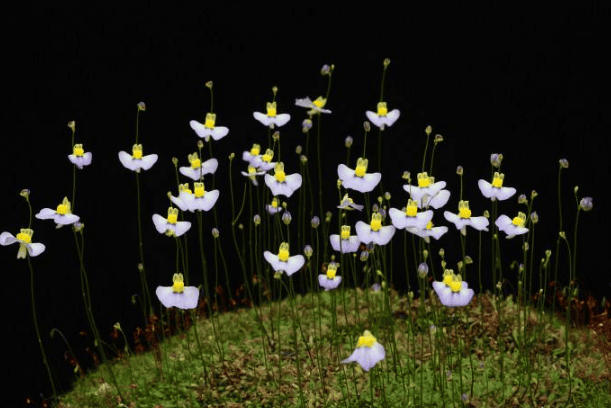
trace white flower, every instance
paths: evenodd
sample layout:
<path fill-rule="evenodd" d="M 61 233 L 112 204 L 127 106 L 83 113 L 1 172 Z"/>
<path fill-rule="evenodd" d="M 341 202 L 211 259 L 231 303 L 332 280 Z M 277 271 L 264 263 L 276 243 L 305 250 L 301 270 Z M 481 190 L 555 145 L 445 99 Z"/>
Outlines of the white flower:
<path fill-rule="evenodd" d="M 499 229 L 507 234 L 508 239 L 512 238 L 516 235 L 520 235 L 524 234 L 528 232 L 528 228 L 524 227 L 526 219 L 526 215 L 520 211 L 517 216 L 512 219 L 505 215 L 499 216 L 495 223 Z"/>
<path fill-rule="evenodd" d="M 167 219 L 155 213 L 152 218 L 156 228 L 159 233 L 168 235 L 169 236 L 180 236 L 189 230 L 191 226 L 191 223 L 187 221 L 177 221 L 178 213 L 178 209 L 170 207 L 168 210 L 168 215 Z"/>
<path fill-rule="evenodd" d="M 73 154 L 69 155 L 68 156 L 70 162 L 77 166 L 77 168 L 81 169 L 85 166 L 91 165 L 92 157 L 92 152 L 85 152 L 82 144 L 75 144 L 73 148 Z"/>
<path fill-rule="evenodd" d="M 402 210 L 399 210 L 395 208 L 390 208 L 389 213 L 392 223 L 395 227 L 401 229 L 414 228 L 423 229 L 431 220 L 433 216 L 433 211 L 429 210 L 422 212 L 418 212 L 418 208 L 417 203 L 413 200 L 409 199 L 406 208 Z"/>
<path fill-rule="evenodd" d="M 430 236 L 437 240 L 449 230 L 446 226 L 434 227 L 432 222 L 430 220 L 425 228 L 419 229 L 420 228 L 410 227 L 406 228 L 407 231 L 424 239 L 428 244 L 430 241 Z"/>
<path fill-rule="evenodd" d="M 58 228 L 64 225 L 68 225 L 76 222 L 81 218 L 71 213 L 71 204 L 65 196 L 62 203 L 58 205 L 56 210 L 45 208 L 35 215 L 36 218 L 41 219 L 53 219 L 57 225 L 57 229 Z"/>
<path fill-rule="evenodd" d="M 337 269 L 339 266 L 339 264 L 334 262 L 330 262 L 327 268 L 326 274 L 320 274 L 318 278 L 320 286 L 325 287 L 325 291 L 329 291 L 338 287 L 341 282 L 342 278 L 340 276 L 336 276 Z"/>
<path fill-rule="evenodd" d="M 256 176 L 258 176 L 266 174 L 266 172 L 265 171 L 257 170 L 253 165 L 249 164 L 248 168 L 248 172 L 241 171 L 242 175 L 249 178 L 253 184 L 253 185 L 258 186 L 258 181 L 256 180 Z"/>
<path fill-rule="evenodd" d="M 474 295 L 474 291 L 468 288 L 468 284 L 461 280 L 461 275 L 455 275 L 452 270 L 446 270 L 444 273 L 444 278 L 442 282 L 433 282 L 433 287 L 442 304 L 447 307 L 460 307 L 468 305 Z"/>
<path fill-rule="evenodd" d="M 370 224 L 367 224 L 361 221 L 358 221 L 355 226 L 358 237 L 362 243 L 368 244 L 372 242 L 378 245 L 386 245 L 395 234 L 395 226 L 381 226 L 381 213 L 374 213 Z"/>
<path fill-rule="evenodd" d="M 132 150 L 132 156 L 123 151 L 118 152 L 119 159 L 125 168 L 139 173 L 141 169 L 146 170 L 150 169 L 156 162 L 158 158 L 158 154 L 154 154 L 143 156 L 142 144 L 134 144 Z"/>
<path fill-rule="evenodd" d="M 355 209 L 359 211 L 361 211 L 364 207 L 363 205 L 355 204 L 352 199 L 347 195 L 349 194 L 345 194 L 345 195 L 342 199 L 339 206 L 337 208 L 349 210 Z"/>
<path fill-rule="evenodd" d="M 207 143 L 211 136 L 214 140 L 218 140 L 224 137 L 228 134 L 229 130 L 227 127 L 219 126 L 215 126 L 216 118 L 216 114 L 211 113 L 207 113 L 204 125 L 203 124 L 194 120 L 190 120 L 190 126 L 196 133 L 200 138 L 204 138 Z"/>
<path fill-rule="evenodd" d="M 200 211 L 209 211 L 214 205 L 218 199 L 219 195 L 219 190 L 205 191 L 204 184 L 203 182 L 194 182 L 194 193 L 189 188 L 188 183 L 179 185 L 179 197 L 170 196 L 171 201 L 179 207 L 183 211 L 188 211 L 193 212 L 197 210 Z"/>
<path fill-rule="evenodd" d="M 487 218 L 483 216 L 475 217 L 471 217 L 471 211 L 469 208 L 469 201 L 461 200 L 458 205 L 459 213 L 455 214 L 448 211 L 444 211 L 444 217 L 450 222 L 454 223 L 457 229 L 462 231 L 466 226 L 471 226 L 471 227 L 480 231 L 488 231 L 489 222 Z"/>
<path fill-rule="evenodd" d="M 359 158 L 357 161 L 357 165 L 355 171 L 342 164 L 338 165 L 338 176 L 341 181 L 343 186 L 348 189 L 352 189 L 363 193 L 372 191 L 381 180 L 381 173 L 372 173 L 370 174 L 366 173 L 368 164 L 368 159 Z"/>
<path fill-rule="evenodd" d="M 266 209 L 269 213 L 269 214 L 273 215 L 277 213 L 282 211 L 284 209 L 280 205 L 279 199 L 276 197 L 274 197 L 271 204 L 266 204 Z"/>
<path fill-rule="evenodd" d="M 266 172 L 270 170 L 275 167 L 276 163 L 271 161 L 274 155 L 273 150 L 267 148 L 265 154 L 256 156 L 251 159 L 251 164 L 256 168 L 262 171 Z M 243 157 L 244 159 L 244 154 Z"/>
<path fill-rule="evenodd" d="M 344 364 L 352 362 L 356 362 L 361 366 L 364 371 L 368 371 L 376 365 L 381 360 L 385 359 L 385 349 L 368 330 L 365 330 L 363 336 L 360 336 L 355 349 L 351 356 L 340 362 Z"/>
<path fill-rule="evenodd" d="M 371 122 L 383 131 L 385 126 L 392 126 L 397 119 L 400 117 L 400 112 L 397 108 L 389 112 L 387 108 L 386 102 L 379 102 L 377 106 L 377 113 L 370 111 L 366 111 L 366 115 L 370 122 Z"/>
<path fill-rule="evenodd" d="M 336 251 L 343 253 L 352 253 L 356 252 L 359 248 L 361 242 L 357 235 L 350 235 L 351 227 L 347 225 L 342 225 L 340 234 L 331 234 L 329 238 L 332 248 Z"/>
<path fill-rule="evenodd" d="M 173 275 L 173 285 L 170 287 L 165 287 L 159 286 L 156 290 L 156 294 L 160 302 L 167 308 L 176 307 L 182 309 L 193 309 L 197 307 L 199 296 L 199 289 L 196 287 L 184 285 L 183 275 L 178 273 Z"/>
<path fill-rule="evenodd" d="M 276 102 L 267 102 L 267 114 L 265 114 L 258 112 L 253 113 L 254 118 L 266 126 L 273 128 L 276 126 L 280 127 L 286 124 L 290 119 L 290 114 L 277 114 L 277 106 Z"/>
<path fill-rule="evenodd" d="M 8 232 L 3 232 L 0 236 L 0 245 L 6 246 L 15 243 L 19 243 L 19 248 L 17 256 L 18 259 L 26 259 L 26 252 L 32 257 L 40 255 L 45 249 L 45 245 L 41 243 L 32 243 L 31 241 L 33 233 L 33 229 L 27 229 L 20 229 L 20 233 L 18 233 L 16 237 Z"/>
<path fill-rule="evenodd" d="M 180 167 L 179 169 L 180 173 L 187 177 L 188 177 L 195 181 L 199 181 L 204 175 L 209 174 L 214 174 L 218 167 L 218 160 L 214 158 L 208 160 L 202 163 L 198 156 L 197 152 L 188 155 L 189 167 Z"/>
<path fill-rule="evenodd" d="M 307 113 L 311 115 L 319 113 L 326 113 L 330 114 L 332 112 L 327 109 L 322 109 L 325 105 L 327 100 L 320 95 L 315 101 L 311 101 L 309 97 L 297 99 L 295 101 L 295 105 L 298 106 L 311 109 L 311 110 Z"/>
<path fill-rule="evenodd" d="M 424 172 L 417 175 L 418 181 L 418 186 L 405 185 L 403 186 L 404 190 L 408 192 L 411 198 L 416 201 L 420 201 L 424 196 L 435 197 L 446 185 L 446 183 L 442 181 L 435 182 L 433 177 L 429 177 L 427 173 Z M 444 193 L 440 198 L 441 200 L 447 195 Z M 438 206 L 433 208 L 438 208 L 443 205 Z M 431 199 L 429 203 L 431 206 Z M 449 198 L 449 195 L 446 197 Z"/>
<path fill-rule="evenodd" d="M 260 155 L 260 145 L 258 144 L 253 144 L 253 145 L 250 151 L 244 151 L 242 155 L 242 159 L 248 163 L 254 166 L 255 161 Z"/>
<path fill-rule="evenodd" d="M 516 189 L 511 187 L 503 187 L 504 174 L 496 172 L 494 174 L 492 183 L 489 183 L 481 178 L 478 182 L 478 185 L 483 195 L 487 198 L 489 198 L 493 201 L 497 199 L 500 200 L 505 200 L 511 197 L 516 193 Z"/>
<path fill-rule="evenodd" d="M 443 189 L 439 191 L 433 196 L 429 196 L 428 194 L 423 195 L 417 202 L 418 208 L 427 208 L 431 207 L 435 209 L 438 209 L 444 206 L 449 200 L 451 193 L 447 190 Z"/>
<path fill-rule="evenodd" d="M 305 258 L 301 255 L 289 256 L 289 244 L 284 242 L 280 244 L 280 246 L 278 255 L 275 255 L 268 251 L 264 251 L 264 257 L 271 265 L 275 271 L 284 271 L 289 276 L 290 276 L 299 270 L 305 263 Z"/>
<path fill-rule="evenodd" d="M 289 197 L 302 185 L 302 178 L 300 174 L 296 174 L 286 175 L 284 171 L 284 166 L 282 162 L 277 162 L 274 168 L 275 175 L 273 176 L 266 174 L 265 177 L 265 183 L 270 189 L 273 195 L 277 196 L 281 195 Z"/>

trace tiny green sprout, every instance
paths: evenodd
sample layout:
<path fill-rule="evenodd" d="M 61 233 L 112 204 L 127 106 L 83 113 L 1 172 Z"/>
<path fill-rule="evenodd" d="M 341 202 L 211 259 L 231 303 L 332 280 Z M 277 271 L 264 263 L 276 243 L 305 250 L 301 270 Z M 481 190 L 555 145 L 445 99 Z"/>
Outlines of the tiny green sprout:
<path fill-rule="evenodd" d="M 75 121 L 70 121 L 67 126 L 73 131 L 71 132 L 75 132 Z"/>
<path fill-rule="evenodd" d="M 136 305 L 137 304 L 137 300 L 136 299 L 137 295 L 135 294 L 131 296 L 131 301 L 132 305 Z"/>
<path fill-rule="evenodd" d="M 429 124 L 425 129 L 425 132 L 428 138 L 432 132 L 432 128 Z"/>
<path fill-rule="evenodd" d="M 457 264 L 457 270 L 460 271 L 462 270 L 464 265 L 463 261 L 458 261 Z"/>
<path fill-rule="evenodd" d="M 346 136 L 345 141 L 345 147 L 348 148 L 353 144 L 353 138 L 350 136 Z"/>
<path fill-rule="evenodd" d="M 327 211 L 325 215 L 325 222 L 328 223 L 331 221 L 332 217 L 332 213 L 331 211 Z"/>
<path fill-rule="evenodd" d="M 584 211 L 588 211 L 592 210 L 593 206 L 593 198 L 591 197 L 586 197 L 582 198 L 579 205 L 580 209 Z"/>
<path fill-rule="evenodd" d="M 442 260 L 441 263 L 442 269 L 446 270 L 445 269 L 447 264 L 445 260 Z"/>
<path fill-rule="evenodd" d="M 444 140 L 442 135 L 440 134 L 436 134 L 434 138 L 434 142 L 435 144 L 443 142 L 443 140 Z"/>
<path fill-rule="evenodd" d="M 460 166 L 457 166 L 456 171 L 457 175 L 462 176 L 464 171 L 462 166 L 458 165 Z"/>
<path fill-rule="evenodd" d="M 261 221 L 261 218 L 259 214 L 255 214 L 254 218 L 253 216 L 253 221 L 255 225 L 256 226 L 260 225 Z"/>
<path fill-rule="evenodd" d="M 465 262 L 465 264 L 472 264 L 473 262 L 472 258 L 470 256 L 466 255 L 464 260 Z"/>
<path fill-rule="evenodd" d="M 424 262 L 426 262 L 426 261 L 428 258 L 429 253 L 428 250 L 424 249 L 422 252 Z"/>
<path fill-rule="evenodd" d="M 218 229 L 217 228 L 213 228 L 212 231 L 212 235 L 214 238 L 218 238 L 220 234 Z"/>
<path fill-rule="evenodd" d="M 560 237 L 564 239 L 566 239 L 566 235 L 564 231 L 560 231 L 559 234 Z"/>
<path fill-rule="evenodd" d="M 528 202 L 527 198 L 525 194 L 520 194 L 518 197 L 518 204 L 528 204 Z"/>
<path fill-rule="evenodd" d="M 551 257 L 552 253 L 552 251 L 548 249 L 548 250 L 545 251 L 546 260 L 547 259 L 549 259 Z"/>
<path fill-rule="evenodd" d="M 204 145 L 204 144 L 203 140 L 199 140 L 197 143 L 197 145 L 198 149 L 202 149 Z"/>
<path fill-rule="evenodd" d="M 142 102 L 139 102 L 137 106 L 139 111 L 146 111 L 146 107 L 145 103 L 141 101 Z"/>
<path fill-rule="evenodd" d="M 302 147 L 301 145 L 297 145 L 295 150 L 296 154 L 300 155 L 302 152 Z"/>
<path fill-rule="evenodd" d="M 579 189 L 579 186 L 576 185 L 574 188 L 574 192 L 576 195 Z"/>
<path fill-rule="evenodd" d="M 142 263 L 138 263 L 137 267 L 140 272 L 142 272 L 144 269 L 144 265 Z"/>
<path fill-rule="evenodd" d="M 501 290 L 502 286 L 502 285 L 501 281 L 499 281 L 496 286 L 498 290 Z"/>
<path fill-rule="evenodd" d="M 563 168 L 565 169 L 569 167 L 569 163 L 567 159 L 563 158 L 559 160 L 560 167 L 561 169 Z"/>
<path fill-rule="evenodd" d="M 229 160 L 233 160 L 235 156 L 235 153 L 233 152 L 231 153 L 230 153 L 228 157 L 229 157 Z"/>
<path fill-rule="evenodd" d="M 383 277 L 383 275 L 382 271 L 378 269 L 377 271 L 376 269 L 376 274 L 379 276 Z"/>
<path fill-rule="evenodd" d="M 390 64 L 391 60 L 389 58 L 385 58 L 383 62 L 384 67 L 386 67 Z"/>
<path fill-rule="evenodd" d="M 530 214 L 530 218 L 532 223 L 535 224 L 539 221 L 539 217 L 536 211 L 535 211 Z"/>
<path fill-rule="evenodd" d="M 483 214 L 483 215 L 485 218 L 489 218 L 490 216 L 489 211 L 487 210 L 485 210 Z"/>
<path fill-rule="evenodd" d="M 30 190 L 28 189 L 22 189 L 19 195 L 27 200 L 28 199 L 30 194 Z"/>
<path fill-rule="evenodd" d="M 209 80 L 211 81 L 206 82 L 205 85 L 207 88 L 212 89 L 213 87 L 213 81 Z"/>
<path fill-rule="evenodd" d="M 579 292 L 577 291 L 579 291 L 578 288 L 575 288 L 573 292 L 573 297 L 577 297 Z"/>
<path fill-rule="evenodd" d="M 288 206 L 288 203 L 283 201 L 282 203 L 282 207 L 286 210 Z"/>
<path fill-rule="evenodd" d="M 171 160 L 175 167 L 178 165 L 178 158 L 174 157 L 172 157 Z"/>
<path fill-rule="evenodd" d="M 365 131 L 368 132 L 371 130 L 371 126 L 369 121 L 365 121 L 363 124 L 364 128 Z"/>
<path fill-rule="evenodd" d="M 171 199 L 172 196 L 172 192 L 170 191 L 168 191 L 166 195 L 167 195 L 167 197 Z"/>
<path fill-rule="evenodd" d="M 277 131 L 273 133 L 272 138 L 272 139 L 276 141 L 280 139 L 280 133 L 281 132 Z"/>
<path fill-rule="evenodd" d="M 538 196 L 538 194 L 536 190 L 532 190 L 531 193 L 531 200 Z"/>

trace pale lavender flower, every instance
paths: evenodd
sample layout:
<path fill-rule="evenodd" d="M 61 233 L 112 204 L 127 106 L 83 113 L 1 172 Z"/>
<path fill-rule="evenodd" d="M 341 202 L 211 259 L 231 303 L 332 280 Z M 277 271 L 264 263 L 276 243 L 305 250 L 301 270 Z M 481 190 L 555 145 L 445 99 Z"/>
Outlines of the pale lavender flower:
<path fill-rule="evenodd" d="M 183 275 L 179 273 L 173 275 L 173 285 L 169 287 L 158 286 L 156 290 L 156 294 L 160 302 L 167 308 L 176 307 L 182 309 L 193 309 L 197 307 L 199 296 L 199 289 L 196 287 L 184 285 Z"/>
<path fill-rule="evenodd" d="M 386 356 L 384 348 L 368 330 L 365 330 L 363 336 L 360 336 L 355 349 L 351 356 L 340 362 L 344 364 L 352 362 L 357 362 L 364 371 L 368 371 L 372 368 Z"/>

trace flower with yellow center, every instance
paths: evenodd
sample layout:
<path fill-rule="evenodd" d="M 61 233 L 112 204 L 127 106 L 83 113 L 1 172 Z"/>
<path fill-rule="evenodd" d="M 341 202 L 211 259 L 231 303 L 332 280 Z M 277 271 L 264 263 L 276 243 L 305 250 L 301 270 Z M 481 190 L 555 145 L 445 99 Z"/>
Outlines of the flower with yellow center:
<path fill-rule="evenodd" d="M 0 236 L 0 245 L 4 246 L 13 244 L 14 243 L 19 243 L 19 248 L 17 256 L 18 259 L 26 259 L 26 254 L 32 257 L 40 255 L 45 249 L 45 245 L 41 243 L 32 243 L 33 230 L 28 228 L 29 229 L 20 229 L 20 231 L 16 237 L 8 232 L 3 232 Z"/>
<path fill-rule="evenodd" d="M 272 192 L 273 196 L 283 196 L 290 197 L 297 189 L 301 187 L 302 181 L 301 175 L 296 173 L 287 176 L 284 171 L 284 164 L 281 162 L 277 162 L 274 168 L 275 175 L 265 174 L 265 182 Z"/>
<path fill-rule="evenodd" d="M 419 208 L 425 207 L 423 201 L 426 201 L 427 205 L 425 206 L 431 206 L 434 208 L 440 208 L 448 201 L 450 194 L 447 190 L 442 190 L 447 184 L 443 181 L 435 182 L 434 177 L 430 176 L 425 172 L 417 174 L 418 186 L 407 185 L 403 185 L 404 190 L 410 194 L 411 199 L 417 202 Z"/>
<path fill-rule="evenodd" d="M 257 159 L 261 160 L 259 159 L 261 149 L 259 144 L 253 144 L 252 148 L 248 151 L 243 151 L 242 158 L 243 160 L 252 165 L 256 167 L 257 167 L 255 164 Z"/>
<path fill-rule="evenodd" d="M 462 280 L 460 274 L 454 274 L 453 270 L 445 270 L 442 282 L 433 282 L 433 287 L 442 304 L 447 307 L 461 307 L 469 304 L 474 295 L 474 291 L 468 288 L 468 284 Z"/>
<path fill-rule="evenodd" d="M 263 155 L 255 156 L 250 162 L 254 167 L 261 171 L 267 172 L 275 167 L 276 163 L 272 161 L 274 154 L 273 150 L 268 148 Z"/>
<path fill-rule="evenodd" d="M 505 215 L 499 216 L 495 223 L 499 229 L 507 234 L 506 238 L 510 239 L 517 235 L 521 235 L 528 232 L 528 228 L 525 227 L 526 219 L 526 215 L 520 211 L 517 216 L 512 219 Z"/>
<path fill-rule="evenodd" d="M 255 167 L 249 163 L 248 168 L 248 172 L 241 171 L 242 175 L 249 178 L 250 179 L 254 186 L 258 186 L 258 180 L 257 182 L 256 176 L 260 176 L 266 174 L 266 172 L 264 171 L 259 170 Z"/>
<path fill-rule="evenodd" d="M 180 272 L 173 275 L 173 285 L 169 287 L 158 286 L 156 290 L 156 294 L 160 302 L 167 308 L 176 307 L 182 309 L 192 309 L 197 308 L 199 296 L 199 290 L 197 287 L 189 286 L 185 286 L 183 276 Z"/>
<path fill-rule="evenodd" d="M 337 270 L 339 264 L 334 262 L 330 262 L 327 268 L 326 274 L 320 274 L 318 278 L 320 286 L 324 288 L 326 292 L 337 288 L 341 282 L 342 278 L 340 276 L 336 276 Z"/>
<path fill-rule="evenodd" d="M 134 171 L 138 173 L 142 170 L 147 170 L 151 168 L 156 162 L 158 158 L 158 154 L 154 154 L 143 156 L 143 149 L 141 144 L 134 144 L 132 150 L 132 155 L 128 154 L 127 152 L 121 151 L 118 153 L 119 159 L 125 168 Z"/>
<path fill-rule="evenodd" d="M 189 187 L 189 183 L 179 184 L 179 194 L 177 198 L 168 193 L 171 200 L 181 211 L 192 211 L 192 203 L 194 198 L 193 193 Z"/>
<path fill-rule="evenodd" d="M 180 173 L 194 181 L 199 181 L 204 175 L 209 174 L 214 174 L 218 167 L 218 160 L 214 158 L 209 159 L 204 162 L 198 157 L 198 152 L 193 153 L 188 155 L 188 160 L 191 166 L 185 167 L 180 167 L 179 169 Z"/>
<path fill-rule="evenodd" d="M 289 244 L 285 242 L 280 244 L 278 255 L 275 255 L 268 251 L 264 251 L 264 256 L 267 262 L 269 262 L 272 267 L 275 271 L 284 271 L 289 276 L 290 276 L 302 268 L 305 263 L 305 258 L 301 255 L 289 256 Z"/>
<path fill-rule="evenodd" d="M 401 229 L 415 228 L 422 229 L 430 222 L 433 216 L 433 210 L 427 210 L 422 212 L 418 212 L 417 202 L 409 198 L 406 208 L 399 210 L 395 208 L 390 208 L 389 213 L 392 223 L 396 228 Z"/>
<path fill-rule="evenodd" d="M 276 197 L 274 197 L 271 203 L 272 204 L 266 204 L 266 210 L 267 210 L 269 214 L 273 215 L 282 211 L 284 209 L 283 208 L 280 204 L 280 200 Z"/>
<path fill-rule="evenodd" d="M 355 226 L 358 237 L 362 243 L 368 244 L 373 242 L 378 245 L 386 245 L 395 234 L 395 227 L 391 225 L 389 226 L 382 226 L 382 214 L 376 212 L 372 214 L 372 219 L 370 225 L 362 221 L 358 221 Z"/>
<path fill-rule="evenodd" d="M 64 225 L 72 224 L 78 221 L 81 218 L 71 213 L 71 204 L 67 197 L 64 197 L 63 201 L 58 205 L 56 210 L 45 208 L 35 215 L 36 218 L 41 219 L 53 219 L 57 225 L 57 229 L 58 228 Z"/>
<path fill-rule="evenodd" d="M 216 114 L 211 113 L 207 113 L 206 118 L 204 124 L 201 123 L 194 120 L 190 120 L 190 126 L 196 133 L 200 138 L 204 138 L 207 143 L 211 136 L 214 140 L 218 140 L 224 137 L 228 134 L 229 130 L 227 127 L 220 126 L 216 126 Z"/>
<path fill-rule="evenodd" d="M 207 191 L 205 189 L 204 182 L 194 182 L 194 192 L 192 206 L 192 211 L 208 211 L 214 206 L 218 199 L 220 193 L 218 189 Z"/>
<path fill-rule="evenodd" d="M 482 193 L 486 198 L 490 198 L 492 201 L 497 200 L 505 200 L 511 197 L 516 193 L 516 189 L 511 187 L 503 187 L 504 178 L 504 174 L 496 172 L 494 172 L 492 183 L 489 183 L 481 178 L 478 182 L 478 185 Z"/>
<path fill-rule="evenodd" d="M 379 102 L 377 106 L 377 112 L 366 111 L 366 115 L 370 122 L 384 131 L 385 126 L 392 126 L 399 117 L 400 116 L 400 112 L 397 108 L 389 112 L 387 106 L 387 102 Z"/>
<path fill-rule="evenodd" d="M 91 164 L 92 158 L 92 152 L 85 152 L 82 144 L 75 144 L 73 148 L 73 154 L 68 155 L 69 161 L 74 164 L 77 168 L 81 169 L 85 166 Z"/>
<path fill-rule="evenodd" d="M 167 219 L 155 213 L 152 218 L 156 228 L 159 233 L 177 237 L 182 235 L 190 229 L 191 223 L 187 221 L 178 221 L 178 209 L 169 206 L 168 210 L 168 214 Z"/>
<path fill-rule="evenodd" d="M 338 165 L 338 176 L 345 188 L 355 190 L 363 193 L 372 191 L 381 180 L 381 173 L 366 173 L 368 165 L 368 160 L 364 158 L 358 158 L 356 169 L 353 170 L 342 164 Z"/>
<path fill-rule="evenodd" d="M 368 371 L 376 365 L 381 360 L 385 359 L 385 349 L 368 330 L 365 330 L 363 335 L 359 337 L 355 350 L 349 357 L 340 362 L 344 364 L 352 362 L 357 362 L 364 371 Z"/>
<path fill-rule="evenodd" d="M 425 228 L 420 229 L 415 227 L 406 228 L 407 231 L 424 239 L 428 244 L 430 241 L 430 236 L 437 240 L 449 230 L 446 226 L 434 227 L 432 221 L 429 221 Z"/>
<path fill-rule="evenodd" d="M 481 231 L 488 231 L 489 220 L 484 216 L 474 217 L 471 216 L 471 211 L 469 207 L 469 201 L 460 200 L 458 207 L 459 211 L 457 215 L 448 211 L 444 211 L 444 217 L 450 222 L 454 223 L 457 229 L 461 231 L 465 231 L 466 226 L 470 226 L 475 229 Z"/>
<path fill-rule="evenodd" d="M 322 109 L 326 104 L 327 100 L 320 95 L 316 100 L 312 101 L 309 97 L 295 99 L 295 105 L 298 106 L 310 109 L 308 112 L 309 115 L 312 115 L 320 113 L 326 113 L 330 115 L 331 111 L 327 109 Z"/>
<path fill-rule="evenodd" d="M 336 251 L 343 253 L 353 253 L 358 251 L 361 242 L 357 235 L 350 235 L 351 231 L 351 227 L 347 225 L 342 225 L 340 234 L 331 234 L 329 238 L 332 248 Z"/>
<path fill-rule="evenodd" d="M 265 126 L 267 126 L 273 129 L 276 126 L 280 127 L 286 124 L 290 119 L 290 114 L 277 114 L 277 106 L 276 102 L 267 102 L 267 114 L 265 114 L 258 112 L 253 113 L 254 118 Z"/>
<path fill-rule="evenodd" d="M 339 206 L 337 208 L 348 210 L 357 209 L 355 210 L 361 211 L 364 207 L 363 205 L 355 204 L 348 194 L 345 194 L 341 201 Z"/>

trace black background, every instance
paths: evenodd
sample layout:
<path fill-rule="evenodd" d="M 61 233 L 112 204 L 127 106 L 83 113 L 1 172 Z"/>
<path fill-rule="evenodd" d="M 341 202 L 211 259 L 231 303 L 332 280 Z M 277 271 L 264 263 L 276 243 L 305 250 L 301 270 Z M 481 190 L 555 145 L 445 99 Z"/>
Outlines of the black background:
<path fill-rule="evenodd" d="M 176 156 L 184 166 L 198 139 L 188 125 L 189 119 L 203 120 L 210 104 L 205 81 L 214 80 L 216 124 L 230 127 L 230 135 L 213 145 L 220 164 L 215 183 L 221 190 L 218 212 L 228 237 L 227 154 L 240 154 L 255 142 L 265 142 L 267 131 L 252 118 L 252 111 L 264 111 L 273 85 L 279 86 L 278 109 L 293 116 L 281 133 L 287 174 L 298 170 L 294 147 L 305 142 L 299 126 L 306 113 L 293 105 L 294 98 L 324 94 L 327 80 L 318 73 L 324 63 L 336 65 L 328 108 L 334 112 L 323 120 L 325 173 L 333 181 L 336 166 L 345 159 L 344 137 L 352 134 L 360 151 L 365 110 L 376 110 L 383 58 L 391 58 L 384 99 L 403 112 L 398 122 L 385 133 L 383 180 L 398 206 L 404 205 L 400 177 L 404 169 L 416 174 L 421 164 L 427 124 L 446 139 L 436 152 L 435 172 L 454 194 L 447 209 L 456 211 L 458 180 L 454 170 L 458 164 L 465 168 L 465 191 L 475 215 L 490 207 L 477 190 L 477 179 L 489 177 L 489 154 L 504 153 L 505 184 L 527 194 L 533 189 L 539 192 L 535 207 L 540 217 L 537 259 L 544 248 L 554 248 L 557 234 L 556 186 L 558 159 L 566 156 L 571 166 L 564 174 L 566 229 L 571 232 L 574 212 L 571 188 L 579 184 L 581 195 L 594 196 L 595 210 L 582 216 L 578 272 L 584 287 L 600 297 L 610 294 L 610 279 L 606 262 L 608 217 L 606 207 L 609 143 L 604 112 L 608 94 L 602 88 L 609 67 L 602 65 L 609 50 L 602 36 L 603 18 L 610 11 L 594 1 L 538 9 L 490 8 L 455 8 L 412 6 L 401 12 L 382 3 L 358 11 L 310 5 L 283 9 L 249 7 L 151 9 L 139 6 L 71 8 L 38 6 L 4 17 L 2 36 L 4 75 L 0 172 L 2 199 L 0 230 L 15 233 L 27 224 L 27 207 L 18 193 L 23 188 L 30 189 L 34 211 L 57 205 L 63 197 L 71 194 L 72 168 L 66 157 L 71 151 L 69 121 L 76 120 L 76 140 L 93 153 L 93 165 L 78 173 L 76 212 L 86 224 L 86 256 L 98 325 L 104 336 L 118 320 L 128 332 L 138 323 L 139 311 L 129 301 L 138 288 L 134 176 L 120 165 L 116 152 L 132 149 L 137 103 L 144 100 L 148 110 L 141 115 L 140 138 L 146 153 L 159 153 L 159 162 L 142 176 L 145 245 L 150 285 L 169 285 L 174 266 L 174 243 L 154 231 L 150 214 L 167 212 L 166 191 L 176 191 L 171 157 Z M 47 335 L 53 326 L 63 331 L 78 351 L 90 344 L 77 333 L 86 326 L 80 293 L 76 256 L 70 229 L 55 230 L 51 222 L 34 221 L 34 241 L 46 243 L 47 252 L 33 260 L 39 322 L 47 351 L 59 377 L 68 378 L 69 369 L 62 359 L 63 346 L 58 338 L 51 341 Z M 3 384 L 3 398 L 22 405 L 26 398 L 50 393 L 32 324 L 27 263 L 15 260 L 16 246 L 1 249 L 0 264 L 4 275 L 2 348 L 7 354 L 2 370 L 11 380 Z M 500 207 L 511 216 L 519 209 L 514 199 Z M 372 131 L 371 152 L 378 136 Z M 235 178 L 242 162 L 236 159 Z"/>

